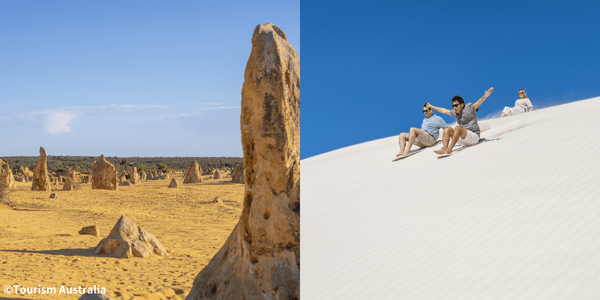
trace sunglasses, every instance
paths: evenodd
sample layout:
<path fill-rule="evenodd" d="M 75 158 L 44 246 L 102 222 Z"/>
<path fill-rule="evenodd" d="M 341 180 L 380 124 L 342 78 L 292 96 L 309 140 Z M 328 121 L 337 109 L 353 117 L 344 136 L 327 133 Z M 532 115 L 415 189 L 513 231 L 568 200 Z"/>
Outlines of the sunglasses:
<path fill-rule="evenodd" d="M 461 104 L 453 104 L 452 107 L 457 107 Z"/>
<path fill-rule="evenodd" d="M 431 110 L 429 110 L 429 108 L 428 110 L 424 110 L 421 112 L 426 113 Z"/>
<path fill-rule="evenodd" d="M 523 94 L 524 95 L 526 93 L 522 92 L 517 93 L 519 94 Z"/>

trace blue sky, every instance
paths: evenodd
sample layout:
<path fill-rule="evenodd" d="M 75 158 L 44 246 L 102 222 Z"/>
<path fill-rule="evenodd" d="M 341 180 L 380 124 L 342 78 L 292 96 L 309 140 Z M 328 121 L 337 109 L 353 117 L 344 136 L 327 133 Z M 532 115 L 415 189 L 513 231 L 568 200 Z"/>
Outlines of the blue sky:
<path fill-rule="evenodd" d="M 479 109 L 478 119 L 499 115 L 504 106 L 513 106 L 520 88 L 525 88 L 535 108 L 553 105 L 600 96 L 600 2 L 594 1 L 364 1 L 327 1 L 301 0 L 302 41 L 304 54 L 302 61 L 301 156 L 305 158 L 355 144 L 396 135 L 413 127 L 420 127 L 423 118 L 422 107 L 425 102 L 450 109 L 452 96 L 460 95 L 468 102 L 476 102 L 489 87 L 494 87 L 494 92 Z M 455 118 L 435 112 L 449 122 L 455 122 Z"/>
<path fill-rule="evenodd" d="M 0 156 L 36 156 L 41 145 L 49 155 L 130 156 L 243 156 L 239 124 L 241 95 L 245 67 L 251 50 L 252 33 L 258 24 L 273 23 L 285 32 L 290 42 L 300 55 L 300 0 L 271 1 L 54 1 L 2 0 L 0 7 Z"/>

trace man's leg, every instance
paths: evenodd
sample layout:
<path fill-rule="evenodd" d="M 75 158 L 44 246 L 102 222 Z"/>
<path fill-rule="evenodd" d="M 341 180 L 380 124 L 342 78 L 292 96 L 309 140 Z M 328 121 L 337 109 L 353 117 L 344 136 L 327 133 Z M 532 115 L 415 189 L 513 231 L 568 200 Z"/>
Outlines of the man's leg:
<path fill-rule="evenodd" d="M 443 143 L 442 149 L 436 150 L 433 151 L 437 154 L 447 154 L 449 142 L 450 142 L 450 138 L 454 135 L 454 128 L 448 126 L 444 129 L 442 141 Z"/>
<path fill-rule="evenodd" d="M 406 142 L 409 138 L 409 134 L 407 133 L 402 133 L 399 135 L 399 139 L 400 151 L 397 155 L 397 157 L 403 155 L 406 144 Z"/>
<path fill-rule="evenodd" d="M 448 153 L 452 153 L 452 150 L 454 146 L 455 146 L 459 139 L 460 138 L 465 139 L 467 135 L 467 129 L 459 125 L 458 124 L 455 128 L 452 138 L 452 140 L 449 146 Z"/>
<path fill-rule="evenodd" d="M 409 155 L 411 151 L 412 145 L 413 145 L 416 138 L 419 133 L 419 129 L 417 128 L 412 127 L 410 130 L 409 138 L 408 140 L 408 144 L 404 151 L 404 155 Z"/>

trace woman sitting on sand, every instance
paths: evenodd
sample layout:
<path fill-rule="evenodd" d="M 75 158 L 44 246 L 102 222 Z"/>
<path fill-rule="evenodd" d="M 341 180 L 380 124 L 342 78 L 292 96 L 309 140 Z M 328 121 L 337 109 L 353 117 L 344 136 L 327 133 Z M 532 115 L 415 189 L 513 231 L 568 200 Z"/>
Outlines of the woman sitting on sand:
<path fill-rule="evenodd" d="M 515 105 L 515 107 L 505 107 L 502 112 L 501 117 L 508 116 L 515 114 L 519 114 L 527 112 L 527 107 L 531 112 L 533 109 L 530 99 L 528 99 L 524 90 L 525 89 L 520 89 L 518 93 L 519 93 L 519 95 L 520 99 L 516 100 Z"/>

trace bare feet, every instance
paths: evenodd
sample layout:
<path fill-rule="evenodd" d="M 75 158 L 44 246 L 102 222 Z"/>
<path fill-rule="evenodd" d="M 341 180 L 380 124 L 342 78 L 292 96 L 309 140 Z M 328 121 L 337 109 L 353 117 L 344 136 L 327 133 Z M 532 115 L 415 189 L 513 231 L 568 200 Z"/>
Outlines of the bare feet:
<path fill-rule="evenodd" d="M 402 151 L 400 152 L 396 155 L 396 157 L 405 156 Z"/>
<path fill-rule="evenodd" d="M 446 148 L 442 148 L 438 150 L 434 150 L 435 153 L 439 155 L 448 154 L 452 153 L 452 151 L 450 149 Z"/>

